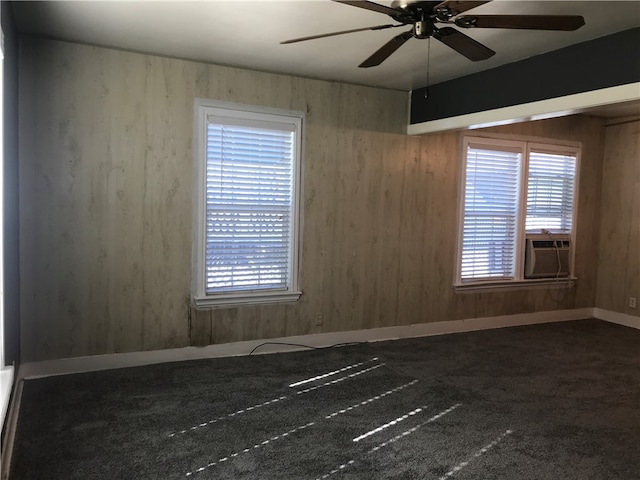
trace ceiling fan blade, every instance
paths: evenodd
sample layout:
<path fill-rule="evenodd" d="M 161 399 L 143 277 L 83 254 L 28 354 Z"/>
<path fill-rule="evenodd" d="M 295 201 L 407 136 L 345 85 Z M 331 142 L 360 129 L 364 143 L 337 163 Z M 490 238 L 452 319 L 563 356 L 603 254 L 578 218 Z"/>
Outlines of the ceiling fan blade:
<path fill-rule="evenodd" d="M 367 68 L 379 65 L 385 60 L 413 36 L 412 29 L 393 38 L 358 66 L 361 68 Z"/>
<path fill-rule="evenodd" d="M 460 27 L 465 28 L 496 28 L 519 29 L 552 30 L 571 31 L 576 30 L 585 24 L 583 16 L 561 15 L 478 15 L 476 16 L 463 16 L 455 19 L 455 24 Z"/>
<path fill-rule="evenodd" d="M 454 16 L 471 9 L 487 3 L 492 0 L 484 1 L 465 1 L 451 0 L 447 0 L 439 4 L 434 7 L 434 12 L 437 12 L 439 10 L 449 10 Z"/>
<path fill-rule="evenodd" d="M 403 24 L 388 24 L 386 25 L 382 25 L 371 27 L 367 27 L 335 32 L 304 37 L 283 41 L 279 44 L 288 44 L 310 40 L 340 35 L 357 32 L 372 30 L 380 30 L 397 27 L 404 26 Z"/>
<path fill-rule="evenodd" d="M 370 1 L 362 0 L 358 1 L 332 0 L 334 2 L 353 6 L 389 15 L 405 15 L 404 10 L 396 9 L 382 5 Z"/>
<path fill-rule="evenodd" d="M 487 59 L 496 54 L 495 52 L 482 44 L 453 28 L 449 27 L 443 27 L 434 32 L 433 37 L 440 41 L 472 61 L 478 61 Z"/>

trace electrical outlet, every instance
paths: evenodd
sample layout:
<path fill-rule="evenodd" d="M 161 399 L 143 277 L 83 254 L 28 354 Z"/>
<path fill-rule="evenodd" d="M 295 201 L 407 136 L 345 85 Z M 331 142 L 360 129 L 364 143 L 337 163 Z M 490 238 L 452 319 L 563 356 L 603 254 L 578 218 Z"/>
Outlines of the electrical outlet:
<path fill-rule="evenodd" d="M 629 303 L 628 303 L 630 308 L 636 308 L 636 298 L 634 297 L 629 297 Z"/>
<path fill-rule="evenodd" d="M 318 326 L 322 326 L 323 324 L 323 313 L 321 312 L 317 312 L 316 314 L 315 321 L 315 325 Z"/>

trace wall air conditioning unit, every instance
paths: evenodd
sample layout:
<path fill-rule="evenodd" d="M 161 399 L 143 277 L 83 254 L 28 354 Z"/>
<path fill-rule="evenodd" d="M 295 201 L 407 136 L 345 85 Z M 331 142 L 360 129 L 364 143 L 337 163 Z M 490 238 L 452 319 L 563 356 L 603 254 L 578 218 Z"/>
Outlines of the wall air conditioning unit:
<path fill-rule="evenodd" d="M 571 236 L 567 234 L 526 234 L 525 259 L 525 278 L 535 279 L 536 278 L 565 278 L 570 276 L 570 258 Z"/>

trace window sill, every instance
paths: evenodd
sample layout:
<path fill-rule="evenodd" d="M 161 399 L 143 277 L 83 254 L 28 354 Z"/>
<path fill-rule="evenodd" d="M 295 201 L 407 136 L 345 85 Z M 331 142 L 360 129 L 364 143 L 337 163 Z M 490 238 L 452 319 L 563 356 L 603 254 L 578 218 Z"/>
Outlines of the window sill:
<path fill-rule="evenodd" d="M 225 308 L 245 306 L 260 305 L 282 303 L 293 303 L 298 301 L 303 292 L 297 291 L 293 292 L 289 291 L 278 291 L 276 292 L 263 292 L 259 293 L 253 292 L 249 292 L 212 296 L 194 297 L 193 301 L 195 308 Z"/>
<path fill-rule="evenodd" d="M 567 278 L 553 278 L 500 281 L 470 282 L 462 284 L 457 284 L 453 287 L 455 292 L 466 293 L 471 293 L 493 291 L 503 291 L 542 288 L 572 288 L 577 280 L 576 276 Z"/>

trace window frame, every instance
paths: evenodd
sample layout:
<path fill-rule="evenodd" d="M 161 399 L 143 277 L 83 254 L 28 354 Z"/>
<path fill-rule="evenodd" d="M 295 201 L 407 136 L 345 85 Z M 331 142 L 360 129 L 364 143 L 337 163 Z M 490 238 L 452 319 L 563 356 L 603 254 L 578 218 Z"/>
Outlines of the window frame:
<path fill-rule="evenodd" d="M 458 218 L 454 275 L 454 291 L 473 291 L 491 289 L 527 288 L 550 285 L 569 286 L 576 282 L 574 262 L 576 249 L 576 237 L 578 214 L 579 184 L 580 174 L 581 143 L 551 139 L 500 135 L 492 136 L 481 136 L 463 135 L 461 145 L 461 166 L 458 185 Z M 462 279 L 462 252 L 465 212 L 466 177 L 467 171 L 467 153 L 470 144 L 482 146 L 488 150 L 504 148 L 511 149 L 518 147 L 521 151 L 520 178 L 518 184 L 519 192 L 514 260 L 514 279 Z M 529 170 L 529 160 L 531 151 L 551 154 L 575 156 L 575 168 L 571 231 L 569 233 L 571 241 L 569 256 L 569 276 L 561 278 L 525 278 L 525 241 L 527 233 L 526 225 Z"/>
<path fill-rule="evenodd" d="M 299 287 L 299 268 L 300 264 L 302 223 L 301 210 L 302 186 L 303 130 L 305 116 L 303 112 L 205 99 L 194 99 L 194 136 L 193 140 L 194 168 L 194 181 L 191 286 L 191 300 L 194 307 L 215 308 L 226 308 L 250 305 L 259 305 L 296 302 L 302 293 Z M 289 242 L 290 252 L 288 270 L 289 275 L 287 287 L 235 291 L 211 294 L 206 292 L 206 272 L 205 259 L 206 235 L 207 132 L 208 118 L 213 115 L 219 118 L 229 118 L 231 122 L 240 120 L 265 122 L 293 126 L 294 138 L 294 153 L 292 163 L 292 205 L 290 223 L 291 229 Z"/>

